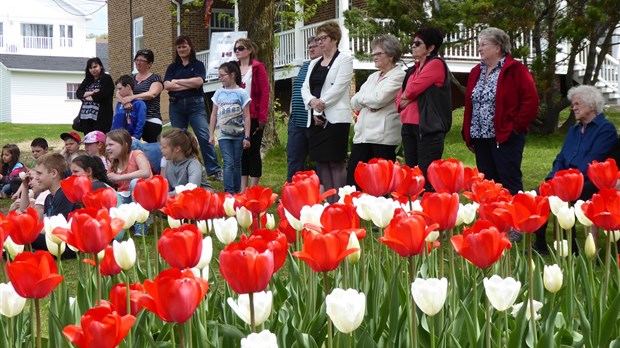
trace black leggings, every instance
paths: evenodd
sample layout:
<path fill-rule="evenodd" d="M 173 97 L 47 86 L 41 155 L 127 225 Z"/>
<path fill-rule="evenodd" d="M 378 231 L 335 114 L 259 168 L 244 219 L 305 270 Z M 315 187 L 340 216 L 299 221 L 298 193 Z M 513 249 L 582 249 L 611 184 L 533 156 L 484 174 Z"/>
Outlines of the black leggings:
<path fill-rule="evenodd" d="M 258 119 L 253 118 L 251 119 L 250 142 L 250 148 L 243 150 L 242 159 L 242 176 L 258 177 L 262 177 L 262 161 L 260 152 L 263 134 L 263 129 L 259 129 L 259 124 Z"/>
<path fill-rule="evenodd" d="M 158 142 L 159 138 L 158 140 L 160 134 L 162 130 L 162 125 L 156 123 L 146 121 L 143 128 L 142 139 L 143 140 L 149 143 L 154 143 Z"/>

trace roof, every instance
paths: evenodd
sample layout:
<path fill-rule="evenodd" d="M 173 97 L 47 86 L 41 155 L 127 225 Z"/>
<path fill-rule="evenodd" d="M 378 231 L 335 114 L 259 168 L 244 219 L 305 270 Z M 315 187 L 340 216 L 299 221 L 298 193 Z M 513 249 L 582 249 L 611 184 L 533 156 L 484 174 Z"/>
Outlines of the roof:
<path fill-rule="evenodd" d="M 22 70 L 43 71 L 82 72 L 83 74 L 88 57 L 68 57 L 46 56 L 23 55 L 9 54 L 0 54 L 0 62 L 9 70 Z M 102 55 L 100 57 L 105 68 L 108 66 L 108 56 L 107 43 L 97 43 L 97 53 Z"/>

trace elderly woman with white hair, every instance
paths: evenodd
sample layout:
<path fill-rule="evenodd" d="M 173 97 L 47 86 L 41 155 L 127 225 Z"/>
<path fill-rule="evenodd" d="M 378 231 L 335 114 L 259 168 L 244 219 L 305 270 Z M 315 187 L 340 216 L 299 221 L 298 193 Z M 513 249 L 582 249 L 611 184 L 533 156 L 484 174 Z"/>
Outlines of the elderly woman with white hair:
<path fill-rule="evenodd" d="M 585 200 L 590 199 L 597 189 L 589 180 L 587 174 L 588 164 L 595 160 L 604 162 L 618 141 L 617 131 L 615 125 L 605 118 L 603 113 L 604 99 L 600 91 L 593 86 L 583 85 L 569 89 L 568 95 L 577 123 L 569 129 L 561 149 L 554 161 L 551 172 L 547 175 L 546 180 L 552 179 L 558 171 L 573 168 L 578 169 L 584 176 L 584 187 L 580 199 Z M 536 232 L 536 241 L 533 248 L 544 255 L 547 251 L 546 236 L 546 225 Z M 576 243 L 574 239 L 572 244 L 576 249 Z"/>
<path fill-rule="evenodd" d="M 525 145 L 525 136 L 531 123 L 538 113 L 539 100 L 533 78 L 526 66 L 512 58 L 510 54 L 511 46 L 509 36 L 501 29 L 491 27 L 481 31 L 478 37 L 478 51 L 482 62 L 473 68 L 470 73 L 466 90 L 464 118 L 462 134 L 468 148 L 474 152 L 478 169 L 485 174 L 485 178 L 500 183 L 513 194 L 523 189 L 521 166 L 523 150 Z"/>

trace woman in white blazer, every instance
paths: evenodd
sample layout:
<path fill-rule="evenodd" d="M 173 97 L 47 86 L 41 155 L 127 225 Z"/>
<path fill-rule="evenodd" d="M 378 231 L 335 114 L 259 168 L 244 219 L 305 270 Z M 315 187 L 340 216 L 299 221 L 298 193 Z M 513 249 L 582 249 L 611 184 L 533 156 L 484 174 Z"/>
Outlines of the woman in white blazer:
<path fill-rule="evenodd" d="M 378 71 L 370 75 L 360 89 L 351 100 L 351 108 L 359 112 L 354 128 L 353 143 L 348 163 L 347 180 L 347 185 L 355 185 L 354 172 L 359 162 L 367 162 L 373 158 L 380 158 L 396 161 L 396 148 L 401 142 L 401 130 L 402 124 L 400 115 L 396 108 L 395 101 L 398 91 L 401 87 L 405 76 L 404 70 L 397 64 L 402 54 L 402 48 L 397 38 L 392 35 L 384 35 L 377 38 L 371 43 L 373 60 Z"/>
<path fill-rule="evenodd" d="M 311 62 L 302 89 L 302 96 L 307 110 L 312 113 L 310 131 L 309 152 L 311 160 L 318 162 L 320 179 L 325 190 L 342 187 L 346 182 L 346 171 L 344 163 L 347 155 L 349 130 L 352 119 L 349 98 L 350 85 L 353 72 L 353 58 L 338 51 L 338 45 L 342 36 L 340 28 L 337 22 L 331 21 L 323 24 L 317 28 L 316 33 L 317 41 L 323 52 L 322 56 Z M 332 197 L 331 201 L 337 198 Z"/>

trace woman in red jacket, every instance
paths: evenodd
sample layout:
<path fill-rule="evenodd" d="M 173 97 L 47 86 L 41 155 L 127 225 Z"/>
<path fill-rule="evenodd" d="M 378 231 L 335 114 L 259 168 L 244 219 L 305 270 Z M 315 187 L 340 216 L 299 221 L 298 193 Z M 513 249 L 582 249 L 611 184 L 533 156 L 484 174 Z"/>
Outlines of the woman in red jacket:
<path fill-rule="evenodd" d="M 470 71 L 466 90 L 464 119 L 462 134 L 468 148 L 474 152 L 478 169 L 485 174 L 485 178 L 500 183 L 513 194 L 523 189 L 521 165 L 526 133 L 530 124 L 537 115 L 539 100 L 534 81 L 527 67 L 510 56 L 510 37 L 501 29 L 491 27 L 481 31 L 478 37 L 478 50 L 482 62 Z"/>
<path fill-rule="evenodd" d="M 241 192 L 244 192 L 247 187 L 258 185 L 262 172 L 262 161 L 260 153 L 264 127 L 267 123 L 268 117 L 268 107 L 270 96 L 270 90 L 268 77 L 264 65 L 256 59 L 257 45 L 249 39 L 243 38 L 236 41 L 234 45 L 234 51 L 240 67 L 242 78 L 242 86 L 250 96 L 251 100 L 250 105 L 251 124 L 250 137 L 250 148 L 244 149 L 242 157 L 242 171 Z"/>

